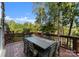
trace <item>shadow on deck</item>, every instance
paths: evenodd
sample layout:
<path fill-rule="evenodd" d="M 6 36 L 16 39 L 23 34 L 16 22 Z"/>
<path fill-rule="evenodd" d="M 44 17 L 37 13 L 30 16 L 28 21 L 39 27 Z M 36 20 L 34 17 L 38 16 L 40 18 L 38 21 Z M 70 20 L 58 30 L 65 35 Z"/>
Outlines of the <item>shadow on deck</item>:
<path fill-rule="evenodd" d="M 4 56 L 9 57 L 25 57 L 24 52 L 23 54 L 23 49 L 24 45 L 23 47 L 23 41 L 21 41 L 17 42 L 8 44 L 5 46 L 6 50 L 6 55 Z M 78 56 L 71 51 L 61 47 L 60 50 L 60 56 L 58 57 L 76 57 Z"/>

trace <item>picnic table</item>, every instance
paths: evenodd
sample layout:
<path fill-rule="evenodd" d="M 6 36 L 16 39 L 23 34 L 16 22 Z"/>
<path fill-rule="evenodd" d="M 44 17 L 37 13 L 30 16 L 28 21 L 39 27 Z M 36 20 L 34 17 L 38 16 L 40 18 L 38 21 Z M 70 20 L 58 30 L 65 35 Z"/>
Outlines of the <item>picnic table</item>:
<path fill-rule="evenodd" d="M 45 51 L 46 51 L 45 54 L 48 50 L 48 48 L 49 50 L 51 46 L 55 43 L 57 42 L 50 40 L 36 36 L 32 36 L 30 37 L 25 37 L 25 41 L 27 41 L 33 44 L 38 47 L 41 47 L 37 49 L 39 49 L 38 53 L 39 52 L 43 53 Z M 30 46 L 30 48 L 31 48 L 31 47 Z M 41 48 L 41 49 L 40 50 L 40 48 Z M 41 52 L 41 51 L 42 51 L 43 52 Z"/>
<path fill-rule="evenodd" d="M 25 39 L 34 44 L 40 47 L 45 50 L 46 49 L 52 45 L 52 44 L 56 42 L 54 41 L 43 38 L 35 36 L 31 36 L 33 37 L 26 37 Z"/>

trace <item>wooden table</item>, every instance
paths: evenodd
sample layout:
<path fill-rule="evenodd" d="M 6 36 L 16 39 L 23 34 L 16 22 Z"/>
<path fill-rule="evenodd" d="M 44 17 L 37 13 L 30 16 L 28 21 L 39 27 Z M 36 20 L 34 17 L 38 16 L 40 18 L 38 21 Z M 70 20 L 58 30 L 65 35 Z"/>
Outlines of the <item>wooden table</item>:
<path fill-rule="evenodd" d="M 33 37 L 29 37 L 25 38 L 25 39 L 34 44 L 42 48 L 42 49 L 46 49 L 52 45 L 52 44 L 56 42 L 54 41 L 43 38 L 35 36 L 31 36 Z"/>

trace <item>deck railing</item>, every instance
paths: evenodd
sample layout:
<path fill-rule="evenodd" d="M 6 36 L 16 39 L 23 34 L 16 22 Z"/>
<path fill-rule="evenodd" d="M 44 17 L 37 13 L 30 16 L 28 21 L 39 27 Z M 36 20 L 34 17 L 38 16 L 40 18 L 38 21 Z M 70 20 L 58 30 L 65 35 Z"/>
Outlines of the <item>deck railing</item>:
<path fill-rule="evenodd" d="M 8 42 L 9 43 L 9 42 L 16 42 L 12 40 L 16 37 L 18 37 L 21 40 L 22 40 L 24 35 L 28 35 L 28 34 L 34 34 L 38 36 L 41 36 L 41 37 L 47 38 L 51 40 L 55 40 L 55 41 L 61 41 L 61 47 L 64 47 L 64 48 L 69 49 L 75 52 L 75 53 L 79 53 L 79 37 L 76 37 L 77 36 L 57 35 L 57 34 L 49 34 L 49 33 L 39 33 L 39 32 L 37 32 L 35 33 L 35 32 L 34 33 L 7 33 L 5 34 L 5 42 L 8 40 L 9 42 Z M 17 41 L 20 41 L 16 39 Z M 10 40 L 10 41 L 9 40 Z M 7 44 L 7 43 L 6 44 Z"/>
<path fill-rule="evenodd" d="M 44 33 L 37 33 L 37 35 L 43 37 L 51 39 L 49 40 L 61 41 L 61 47 L 63 47 L 70 50 L 74 51 L 75 53 L 79 53 L 79 37 L 75 36 L 71 36 L 63 35 L 54 34 Z"/>

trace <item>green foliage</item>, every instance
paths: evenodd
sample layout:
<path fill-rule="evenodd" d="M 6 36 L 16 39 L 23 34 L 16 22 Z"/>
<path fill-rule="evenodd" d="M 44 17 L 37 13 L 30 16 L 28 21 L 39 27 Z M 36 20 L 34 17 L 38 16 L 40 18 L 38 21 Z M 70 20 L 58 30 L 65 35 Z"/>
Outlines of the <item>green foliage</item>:
<path fill-rule="evenodd" d="M 39 31 L 40 27 L 41 26 L 37 23 L 31 24 L 33 23 L 24 23 L 24 28 L 28 29 L 32 32 L 36 32 Z"/>
<path fill-rule="evenodd" d="M 42 26 L 41 27 L 41 31 L 46 32 L 53 32 L 53 34 L 56 30 L 57 29 L 53 26 L 55 25 L 50 23 L 52 22 L 48 22 L 48 23 Z M 49 31 L 49 29 L 50 29 L 50 30 Z"/>
<path fill-rule="evenodd" d="M 53 33 L 58 32 L 58 34 L 61 34 L 61 32 L 66 35 L 70 34 L 68 35 L 72 34 L 71 35 L 75 34 L 76 36 L 75 32 L 76 34 L 78 30 L 74 30 L 73 32 L 73 26 L 74 24 L 72 23 L 76 23 L 76 27 L 74 29 L 78 27 L 79 27 L 79 23 L 78 19 L 75 18 L 78 16 L 79 16 L 79 10 L 78 6 L 79 8 L 79 3 L 71 2 L 62 2 L 64 3 L 60 2 L 54 2 L 48 3 L 50 2 L 47 3 L 43 3 L 44 4 L 42 5 L 42 3 L 37 4 L 39 3 L 36 3 L 34 7 L 37 8 L 36 11 L 33 12 L 36 14 L 36 20 L 39 24 L 39 20 L 41 22 L 42 21 L 44 22 L 40 23 L 41 25 L 41 31 L 48 32 L 55 32 Z M 46 16 L 44 20 L 44 17 L 42 18 L 41 16 Z M 39 6 L 37 6 L 38 4 Z M 42 6 L 43 6 L 42 8 L 41 6 Z M 50 25 L 49 23 L 50 21 Z M 72 32 L 71 30 L 72 28 Z M 44 6 L 43 5 L 46 5 Z"/>
<path fill-rule="evenodd" d="M 72 31 L 72 35 L 75 36 L 79 36 L 79 27 L 75 27 L 77 28 L 73 28 Z"/>
<path fill-rule="evenodd" d="M 8 21 L 8 23 L 10 30 L 10 31 L 14 31 L 14 33 L 19 33 L 23 32 L 23 25 L 21 24 L 19 24 L 11 20 L 9 23 Z"/>
<path fill-rule="evenodd" d="M 25 30 L 24 29 L 28 29 L 32 32 L 36 32 L 39 31 L 40 27 L 40 25 L 36 23 L 35 24 L 29 23 L 28 22 L 23 24 L 20 24 L 13 21 L 12 21 L 8 22 L 8 23 L 10 30 L 10 31 L 14 31 L 14 33 L 21 33 Z M 28 30 L 26 30 L 26 31 L 27 31 Z"/>

